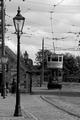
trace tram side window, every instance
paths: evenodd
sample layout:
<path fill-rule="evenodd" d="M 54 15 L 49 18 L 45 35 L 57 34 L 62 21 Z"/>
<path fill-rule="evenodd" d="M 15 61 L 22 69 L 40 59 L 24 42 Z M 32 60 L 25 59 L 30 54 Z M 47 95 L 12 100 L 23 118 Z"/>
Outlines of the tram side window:
<path fill-rule="evenodd" d="M 62 57 L 60 55 L 59 59 L 60 63 L 62 61 Z"/>
<path fill-rule="evenodd" d="M 50 56 L 48 56 L 48 61 L 50 61 Z"/>

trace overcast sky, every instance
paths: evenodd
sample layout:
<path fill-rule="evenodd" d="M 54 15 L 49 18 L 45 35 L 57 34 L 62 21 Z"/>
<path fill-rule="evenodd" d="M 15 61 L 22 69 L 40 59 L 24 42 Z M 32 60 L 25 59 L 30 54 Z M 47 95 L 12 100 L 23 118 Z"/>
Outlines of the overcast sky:
<path fill-rule="evenodd" d="M 30 58 L 34 60 L 33 61 L 35 60 L 35 55 L 42 47 L 42 40 L 44 37 L 44 47 L 45 49 L 49 49 L 53 52 L 54 52 L 53 43 L 54 41 L 55 51 L 57 53 L 68 52 L 70 47 L 72 50 L 72 48 L 77 49 L 78 47 L 79 40 L 80 24 L 80 0 L 25 0 L 25 2 L 24 2 L 21 0 L 12 0 L 10 3 L 9 0 L 6 0 L 4 4 L 5 4 L 6 12 L 6 18 L 5 16 L 6 24 L 7 24 L 13 25 L 9 27 L 7 27 L 7 31 L 8 30 L 5 35 L 6 39 L 6 45 L 7 45 L 15 52 L 16 52 L 17 44 L 17 36 L 14 34 L 13 34 L 15 31 L 13 24 L 13 17 L 16 15 L 18 7 L 20 5 L 21 13 L 25 18 L 25 25 L 23 31 L 26 33 L 22 35 L 20 40 L 21 44 L 20 43 L 21 49 L 21 51 L 23 54 L 26 49 L 28 53 Z M 73 53 L 74 54 L 79 55 L 80 53 L 80 51 L 69 51 Z M 9 39 L 8 37 L 9 35 Z M 67 48 L 68 50 L 66 50 Z"/>

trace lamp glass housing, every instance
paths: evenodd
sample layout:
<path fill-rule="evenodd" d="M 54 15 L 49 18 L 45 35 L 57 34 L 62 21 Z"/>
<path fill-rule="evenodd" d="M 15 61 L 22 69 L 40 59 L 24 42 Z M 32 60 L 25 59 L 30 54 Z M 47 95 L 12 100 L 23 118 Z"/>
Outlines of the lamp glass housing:
<path fill-rule="evenodd" d="M 15 29 L 16 34 L 17 32 L 22 33 L 23 28 L 25 19 L 20 13 L 20 7 L 18 7 L 17 14 L 13 19 L 13 21 L 15 28 Z"/>

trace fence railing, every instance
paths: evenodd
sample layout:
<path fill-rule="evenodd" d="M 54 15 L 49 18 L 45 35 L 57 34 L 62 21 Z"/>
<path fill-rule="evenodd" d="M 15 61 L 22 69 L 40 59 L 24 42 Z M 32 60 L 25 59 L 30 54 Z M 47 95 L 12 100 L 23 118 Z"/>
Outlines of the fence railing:
<path fill-rule="evenodd" d="M 63 80 L 61 81 L 66 82 L 79 82 L 80 84 L 80 77 L 63 77 Z"/>

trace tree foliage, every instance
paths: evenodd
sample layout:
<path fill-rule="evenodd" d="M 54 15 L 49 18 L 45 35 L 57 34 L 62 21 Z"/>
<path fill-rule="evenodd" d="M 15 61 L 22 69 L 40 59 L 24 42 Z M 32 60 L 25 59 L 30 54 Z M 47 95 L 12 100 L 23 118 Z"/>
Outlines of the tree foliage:
<path fill-rule="evenodd" d="M 40 51 L 36 53 L 36 57 L 35 62 L 37 65 L 42 65 L 42 53 L 43 51 L 41 49 Z M 44 66 L 47 62 L 47 55 L 53 54 L 48 50 L 44 50 Z"/>
<path fill-rule="evenodd" d="M 76 57 L 73 55 L 69 53 L 66 53 L 63 58 L 64 58 L 63 61 L 63 68 L 64 76 L 78 76 L 79 75 L 80 65 L 79 67 L 80 63 L 80 57 Z"/>

